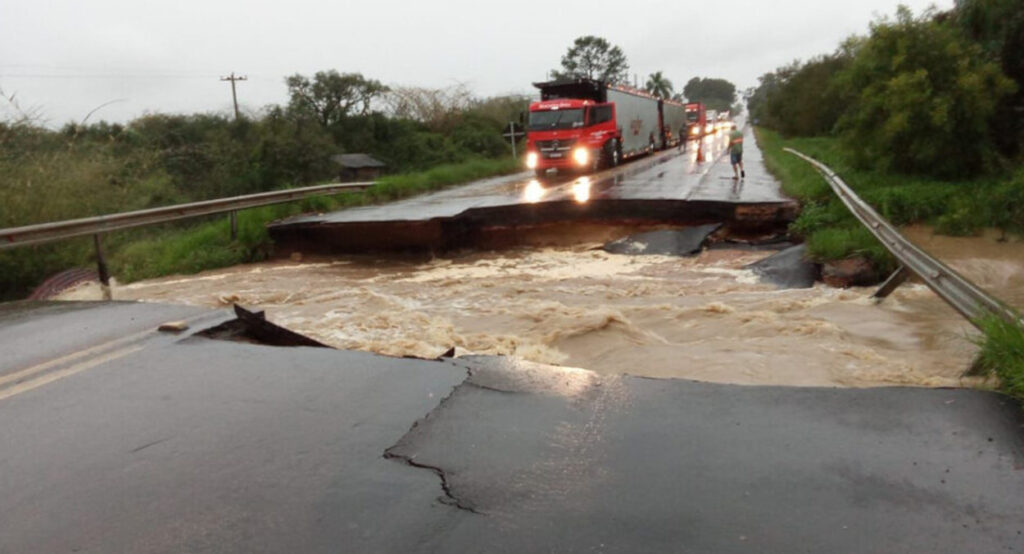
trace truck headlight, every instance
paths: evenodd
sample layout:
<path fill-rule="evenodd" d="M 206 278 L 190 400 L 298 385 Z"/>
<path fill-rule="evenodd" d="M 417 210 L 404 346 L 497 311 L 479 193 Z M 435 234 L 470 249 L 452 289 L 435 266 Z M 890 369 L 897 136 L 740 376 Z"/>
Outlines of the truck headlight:
<path fill-rule="evenodd" d="M 573 158 L 576 163 L 580 165 L 585 165 L 588 163 L 590 155 L 587 149 L 583 148 L 578 148 L 573 151 Z"/>
<path fill-rule="evenodd" d="M 695 126 L 693 127 L 691 127 L 690 132 L 691 135 L 695 135 L 699 134 L 699 128 Z"/>
<path fill-rule="evenodd" d="M 535 169 L 538 164 L 538 154 L 535 152 L 529 152 L 526 156 L 526 160 L 525 162 L 528 169 Z"/>

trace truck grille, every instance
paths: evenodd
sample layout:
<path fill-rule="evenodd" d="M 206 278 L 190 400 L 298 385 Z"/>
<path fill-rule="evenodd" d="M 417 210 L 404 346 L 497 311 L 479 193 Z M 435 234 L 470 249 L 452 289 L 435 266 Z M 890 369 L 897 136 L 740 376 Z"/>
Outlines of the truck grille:
<path fill-rule="evenodd" d="M 557 158 L 564 158 L 568 157 L 568 153 L 576 143 L 576 139 L 555 139 L 551 140 L 537 141 L 536 144 L 541 156 L 546 159 Z"/>

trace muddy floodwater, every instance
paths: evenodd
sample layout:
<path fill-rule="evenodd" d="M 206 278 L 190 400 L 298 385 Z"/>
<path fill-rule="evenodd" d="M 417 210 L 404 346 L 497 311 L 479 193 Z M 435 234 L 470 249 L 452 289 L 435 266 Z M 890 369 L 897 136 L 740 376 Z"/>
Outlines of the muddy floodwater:
<path fill-rule="evenodd" d="M 115 287 L 115 299 L 216 306 L 237 304 L 266 310 L 270 320 L 339 348 L 365 350 L 388 355 L 433 358 L 455 345 L 458 354 L 499 354 L 607 373 L 686 378 L 712 382 L 817 386 L 877 386 L 890 385 L 957 386 L 982 384 L 960 377 L 973 358 L 972 328 L 921 284 L 907 283 L 881 305 L 868 298 L 873 289 L 836 290 L 819 285 L 811 289 L 778 290 L 742 267 L 772 252 L 710 249 L 693 258 L 615 255 L 599 250 L 599 243 L 571 246 L 468 253 L 433 259 L 376 259 L 361 257 L 329 260 L 273 261 L 182 277 L 165 278 Z M 1024 243 L 998 243 L 994 236 L 966 239 L 935 237 L 923 227 L 908 230 L 914 241 L 938 253 L 969 278 L 1019 307 L 1024 303 Z M 86 289 L 64 294 L 68 300 L 91 294 Z"/>

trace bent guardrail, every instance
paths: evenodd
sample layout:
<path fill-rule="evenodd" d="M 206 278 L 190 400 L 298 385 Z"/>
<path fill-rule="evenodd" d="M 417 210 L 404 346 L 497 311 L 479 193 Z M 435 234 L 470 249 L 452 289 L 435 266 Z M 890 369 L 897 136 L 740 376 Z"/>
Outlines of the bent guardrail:
<path fill-rule="evenodd" d="M 975 285 L 948 266 L 926 253 L 904 237 L 869 205 L 861 199 L 829 168 L 820 162 L 794 149 L 784 148 L 786 152 L 793 154 L 808 162 L 818 171 L 851 212 L 903 265 L 882 288 L 891 291 L 899 282 L 900 275 L 908 271 L 918 276 L 928 287 L 973 324 L 977 326 L 979 319 L 988 314 L 992 314 L 1019 325 L 1024 323 L 1012 308 Z"/>
<path fill-rule="evenodd" d="M 101 234 L 142 226 L 170 222 L 188 218 L 229 212 L 231 238 L 237 238 L 236 212 L 240 210 L 298 200 L 310 197 L 331 195 L 345 192 L 360 191 L 374 185 L 374 181 L 353 183 L 337 183 L 252 194 L 135 211 L 63 221 L 38 224 L 0 230 L 0 249 L 6 249 L 44 243 L 90 235 L 94 238 L 99 276 L 104 289 L 104 296 L 109 298 L 109 276 L 101 245 Z"/>

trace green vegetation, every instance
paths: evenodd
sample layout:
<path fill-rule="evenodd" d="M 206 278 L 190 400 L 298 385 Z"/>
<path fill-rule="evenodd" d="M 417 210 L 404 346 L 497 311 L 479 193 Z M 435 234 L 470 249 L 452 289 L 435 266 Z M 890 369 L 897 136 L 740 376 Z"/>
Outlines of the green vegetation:
<path fill-rule="evenodd" d="M 631 84 L 628 61 L 622 50 L 602 37 L 588 35 L 576 38 L 561 60 L 561 68 L 549 72 L 550 77 L 555 80 L 563 80 L 585 78 L 627 85 Z M 738 114 L 742 106 L 736 103 L 736 85 L 724 79 L 695 77 L 689 80 L 681 91 L 675 91 L 671 80 L 661 71 L 656 71 L 650 74 L 642 86 L 643 90 L 655 96 L 681 102 L 701 102 L 706 104 L 709 109 L 721 111 L 730 110 Z M 631 83 L 640 88 L 641 83 Z"/>
<path fill-rule="evenodd" d="M 576 38 L 573 44 L 561 59 L 561 69 L 557 69 L 550 72 L 553 78 L 559 80 L 566 79 L 585 78 L 618 83 L 629 83 L 629 67 L 627 59 L 620 47 L 613 45 L 602 37 L 588 35 Z"/>
<path fill-rule="evenodd" d="M 856 167 L 946 179 L 965 179 L 1006 173 L 1019 163 L 1024 97 L 1024 56 L 1015 48 L 1009 49 L 1024 31 L 1024 22 L 1019 29 L 1009 23 L 1024 20 L 1024 0 L 967 0 L 948 13 L 927 12 L 915 17 L 906 7 L 899 7 L 895 18 L 882 18 L 872 24 L 868 35 L 848 38 L 834 53 L 787 65 L 760 77 L 760 86 L 747 92 L 749 112 L 754 120 L 787 136 L 832 136 L 840 138 Z M 989 29 L 1004 19 L 990 21 L 978 15 L 1005 3 L 1016 6 L 1002 10 L 1014 14 L 1000 30 Z"/>
<path fill-rule="evenodd" d="M 1014 324 L 991 314 L 978 322 L 984 334 L 976 340 L 979 350 L 974 368 L 988 375 L 994 374 L 999 378 L 1002 390 L 1020 400 L 1024 400 L 1024 329 L 1019 325 Z"/>
<path fill-rule="evenodd" d="M 390 200 L 468 180 L 514 171 L 516 163 L 500 130 L 527 108 L 527 98 L 515 95 L 478 99 L 462 86 L 440 89 L 389 87 L 359 74 L 328 70 L 307 77 L 296 73 L 285 80 L 290 101 L 238 119 L 216 114 L 148 115 L 123 124 L 73 122 L 56 131 L 39 125 L 30 110 L 22 110 L 12 96 L 0 95 L 13 115 L 0 123 L 0 229 L 336 181 L 341 170 L 330 157 L 345 152 L 366 152 L 388 164 L 388 173 L 373 191 L 246 211 L 239 215 L 240 237 L 230 242 L 226 216 L 106 235 L 104 242 L 113 274 L 123 281 L 193 271 L 266 258 L 271 247 L 263 224 L 299 211 L 322 210 Z M 71 267 L 93 265 L 92 239 L 79 239 L 0 252 L 0 300 L 22 297 L 47 276 Z"/>
<path fill-rule="evenodd" d="M 461 89 L 446 97 L 441 90 L 402 89 L 404 104 L 429 98 L 429 108 L 419 112 L 365 113 L 369 105 L 360 100 L 350 104 L 317 103 L 321 111 L 296 101 L 289 107 L 270 106 L 260 117 L 235 120 L 220 115 L 148 115 L 126 124 L 70 124 L 57 131 L 35 125 L 29 117 L 0 122 L 0 185 L 4 201 L 0 211 L 0 228 L 86 217 L 337 180 L 339 169 L 329 157 L 344 151 L 368 151 L 402 173 L 384 176 L 377 190 L 286 206 L 253 210 L 240 214 L 241 235 L 237 242 L 228 241 L 226 216 L 197 225 L 195 221 L 110 235 L 104 239 L 113 274 L 124 281 L 174 272 L 189 272 L 265 258 L 270 250 L 263 223 L 301 210 L 328 209 L 394 199 L 481 177 L 514 171 L 517 162 L 510 157 L 510 147 L 500 136 L 501 127 L 524 107 L 524 100 L 515 96 L 477 100 Z M 22 297 L 47 276 L 70 267 L 92 265 L 92 240 L 79 239 L 0 252 L 0 300 Z M 319 73 L 312 81 L 291 77 L 288 83 L 310 96 L 327 95 L 331 86 L 363 87 L 352 96 L 363 99 L 380 93 L 379 83 L 331 72 Z"/>
<path fill-rule="evenodd" d="M 937 23 L 926 15 L 915 19 L 907 8 L 900 7 L 895 21 L 884 20 L 873 25 L 869 39 L 854 41 L 852 61 L 836 78 L 836 86 L 851 92 L 850 104 L 837 123 L 846 148 L 853 154 L 858 166 L 947 178 L 965 177 L 994 168 L 995 153 L 990 124 L 999 103 L 1015 91 L 1016 85 L 1002 73 L 997 63 L 982 56 L 982 48 L 968 39 L 954 26 Z"/>
<path fill-rule="evenodd" d="M 739 112 L 733 107 L 736 101 L 736 88 L 734 84 L 724 79 L 694 77 L 687 82 L 683 89 L 683 95 L 691 102 L 700 102 L 705 104 L 708 109 L 719 111 L 733 110 Z"/>
<path fill-rule="evenodd" d="M 857 167 L 839 139 L 832 137 L 802 137 L 785 139 L 775 131 L 759 128 L 756 134 L 768 169 L 779 178 L 786 193 L 801 202 L 804 210 L 791 227 L 791 231 L 805 238 L 812 257 L 821 261 L 864 255 L 872 260 L 883 270 L 890 269 L 894 263 L 887 251 L 861 225 L 834 194 L 821 176 L 806 162 L 781 150 L 790 147 L 820 160 L 837 172 L 850 187 L 893 224 L 930 223 L 940 232 L 955 235 L 970 235 L 985 227 L 996 227 L 1007 233 L 1024 233 L 1024 169 L 1008 177 L 993 176 L 961 181 L 945 181 L 925 176 L 915 176 Z"/>
<path fill-rule="evenodd" d="M 930 10 L 916 17 L 902 6 L 894 18 L 883 18 L 872 24 L 868 36 L 848 38 L 834 53 L 787 65 L 761 77 L 759 87 L 746 92 L 751 118 L 759 125 L 758 136 L 768 167 L 782 180 L 785 191 L 803 204 L 803 212 L 790 230 L 806 239 L 811 256 L 821 261 L 864 255 L 883 271 L 893 268 L 893 259 L 844 207 L 810 165 L 781 151 L 785 145 L 817 158 L 831 167 L 866 201 L 894 224 L 931 223 L 939 233 L 969 235 L 985 227 L 996 227 L 1006 233 L 1024 234 L 1024 160 L 1021 147 L 1024 137 L 1024 0 L 959 0 L 952 11 L 941 13 Z M 993 317 L 981 321 L 979 369 L 998 375 L 1006 392 L 1024 400 L 1024 329 Z"/>
<path fill-rule="evenodd" d="M 650 74 L 644 86 L 644 90 L 653 95 L 665 98 L 671 98 L 675 95 L 674 91 L 674 87 L 670 79 L 664 76 L 662 71 L 658 71 Z"/>
<path fill-rule="evenodd" d="M 145 228 L 109 235 L 105 242 L 112 274 L 122 283 L 172 274 L 188 274 L 210 269 L 263 260 L 272 253 L 272 242 L 266 230 L 266 223 L 300 213 L 319 212 L 398 199 L 485 177 L 515 172 L 520 169 L 517 160 L 505 158 L 496 160 L 477 159 L 462 163 L 436 167 L 426 171 L 386 176 L 371 190 L 328 197 L 315 197 L 292 203 L 250 209 L 238 213 L 238 239 L 231 241 L 227 216 L 212 217 L 203 222 L 152 229 Z M 27 275 L 34 275 L 37 268 L 48 268 L 57 263 L 64 267 L 93 264 L 91 241 L 82 241 L 0 252 L 0 267 L 27 267 Z M 41 255 L 43 259 L 35 267 L 29 263 Z"/>
<path fill-rule="evenodd" d="M 786 65 L 761 77 L 759 86 L 746 94 L 752 119 L 764 128 L 758 133 L 770 169 L 780 177 L 788 193 L 802 202 L 805 210 L 791 230 L 806 237 L 812 254 L 821 261 L 861 254 L 886 267 L 892 263 L 869 235 L 857 230 L 858 225 L 811 167 L 780 150 L 787 145 L 825 162 L 884 216 L 897 225 L 928 221 L 941 232 L 966 236 L 984 227 L 999 227 L 1003 232 L 1024 233 L 1024 165 L 1018 155 L 1021 136 L 1016 120 L 1020 119 L 1024 71 L 1021 52 L 1007 50 L 1024 31 L 1024 0 L 965 0 L 949 13 L 927 11 L 917 17 L 901 5 L 894 18 L 882 18 L 872 24 L 868 35 L 849 38 L 832 54 Z"/>

